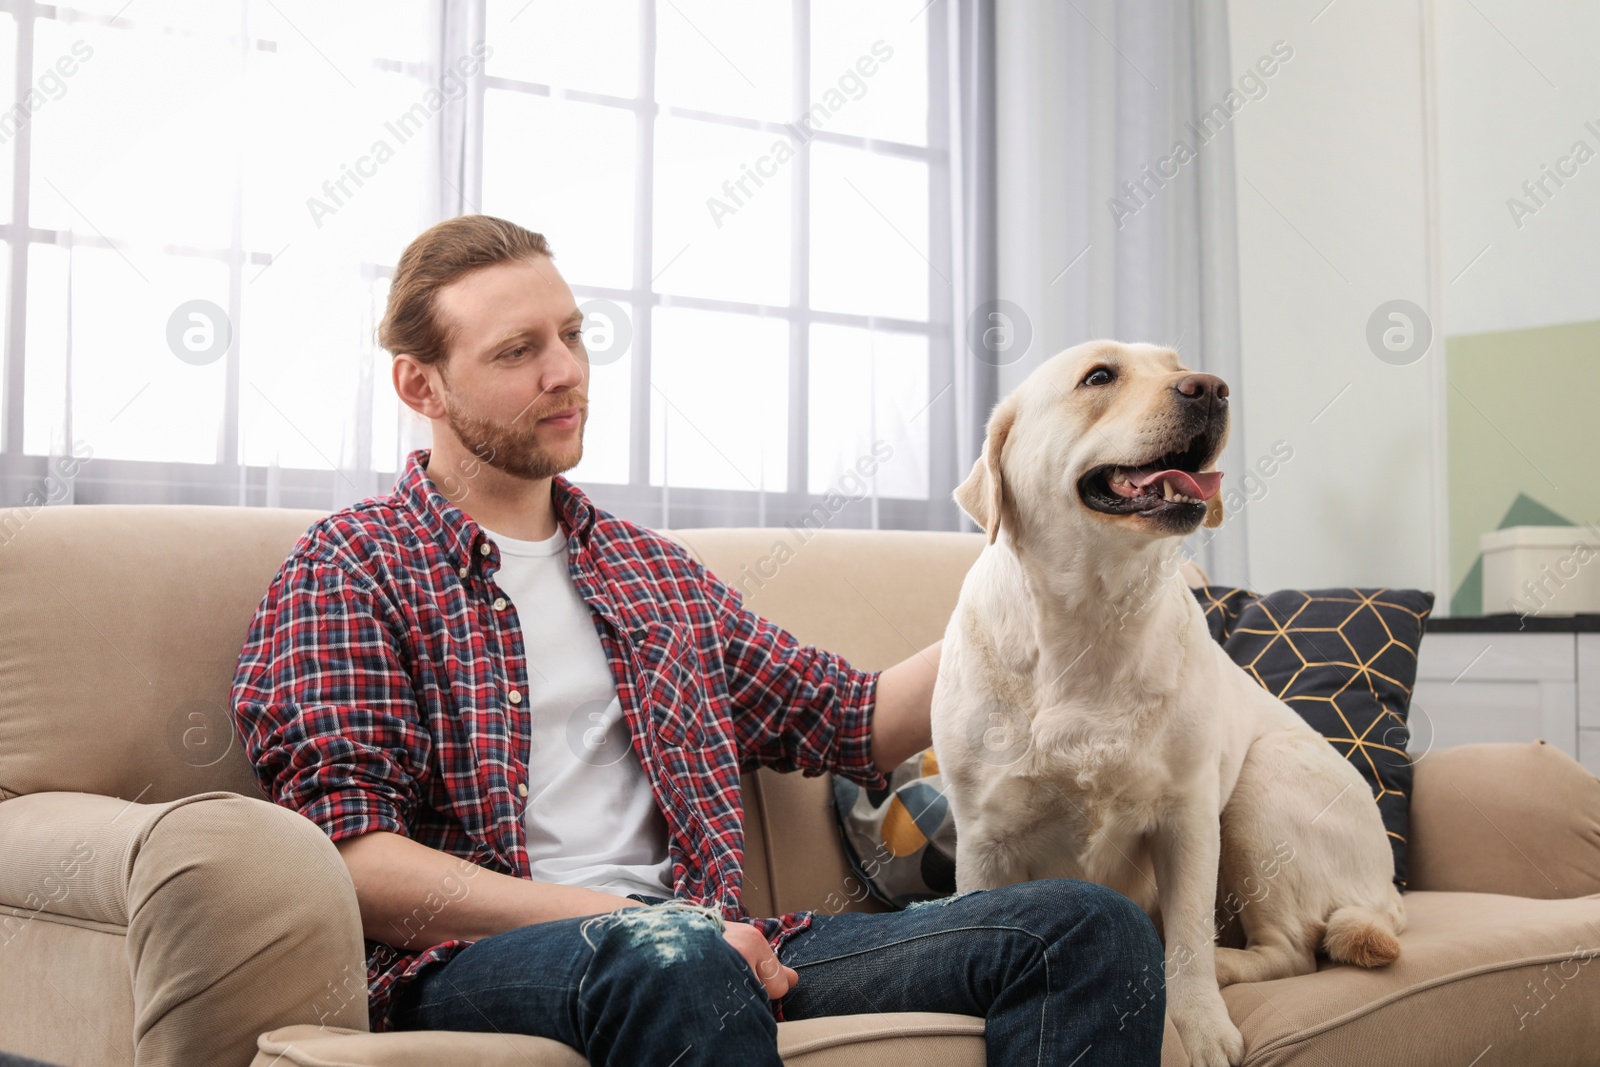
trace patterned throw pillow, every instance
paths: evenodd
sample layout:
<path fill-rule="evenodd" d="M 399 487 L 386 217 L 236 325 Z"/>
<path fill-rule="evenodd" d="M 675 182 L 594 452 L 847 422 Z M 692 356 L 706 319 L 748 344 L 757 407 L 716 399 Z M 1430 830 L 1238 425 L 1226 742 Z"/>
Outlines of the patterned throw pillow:
<path fill-rule="evenodd" d="M 1406 888 L 1406 841 L 1412 773 L 1407 716 L 1417 669 L 1417 654 L 1435 598 L 1431 592 L 1395 589 L 1286 590 L 1259 597 L 1245 590 L 1207 585 L 1192 590 L 1203 607 L 1214 638 L 1221 640 L 1230 657 L 1271 693 L 1283 700 L 1354 764 L 1372 790 L 1386 826 L 1394 856 L 1396 886 Z"/>
<path fill-rule="evenodd" d="M 1407 718 L 1418 650 L 1434 600 L 1433 593 L 1415 590 L 1373 589 L 1284 590 L 1263 596 L 1242 589 L 1214 585 L 1193 588 L 1213 637 L 1255 681 L 1287 703 L 1355 765 L 1373 791 L 1393 848 L 1396 886 L 1405 889 L 1407 817 L 1412 776 Z M 908 759 L 891 773 L 887 789 L 867 790 L 837 775 L 833 780 L 834 800 L 846 853 L 854 872 L 874 896 L 896 908 L 954 893 L 955 831 L 931 748 Z"/>
<path fill-rule="evenodd" d="M 834 800 L 848 860 L 857 877 L 872 894 L 897 909 L 919 901 L 946 896 L 955 893 L 955 827 L 946 800 L 934 751 L 931 747 L 905 760 L 889 776 L 889 787 L 871 791 L 838 775 L 833 776 Z"/>

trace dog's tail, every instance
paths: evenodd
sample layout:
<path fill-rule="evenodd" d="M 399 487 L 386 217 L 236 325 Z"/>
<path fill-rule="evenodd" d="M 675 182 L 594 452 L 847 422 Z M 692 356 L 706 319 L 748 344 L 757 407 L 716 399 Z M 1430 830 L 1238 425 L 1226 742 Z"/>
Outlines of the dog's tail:
<path fill-rule="evenodd" d="M 1367 968 L 1380 967 L 1394 962 L 1400 955 L 1399 931 L 1402 927 L 1395 919 L 1392 909 L 1381 910 L 1359 905 L 1348 905 L 1335 909 L 1327 921 L 1322 945 L 1330 959 Z"/>

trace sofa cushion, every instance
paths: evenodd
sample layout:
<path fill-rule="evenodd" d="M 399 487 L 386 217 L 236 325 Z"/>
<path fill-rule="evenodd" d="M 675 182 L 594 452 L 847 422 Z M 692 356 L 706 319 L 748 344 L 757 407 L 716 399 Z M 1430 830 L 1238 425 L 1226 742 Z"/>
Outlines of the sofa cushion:
<path fill-rule="evenodd" d="M 471 1063 L 479 1067 L 585 1067 L 586 1060 L 569 1046 L 550 1039 L 521 1035 L 419 1031 L 370 1034 L 340 1028 L 297 1025 L 262 1033 L 252 1067 L 430 1067 L 442 1063 Z M 779 1023 L 777 1044 L 785 1064 L 807 1067 L 878 1067 L 885 1062 L 914 1063 L 924 1067 L 984 1067 L 984 1020 L 971 1016 L 921 1012 L 850 1015 Z"/>
<path fill-rule="evenodd" d="M 1532 900 L 1498 895 L 1415 891 L 1405 894 L 1408 927 L 1401 936 L 1402 954 L 1393 965 L 1370 971 L 1320 960 L 1318 973 L 1270 982 L 1241 984 L 1222 990 L 1231 1016 L 1244 1034 L 1248 1067 L 1325 1067 L 1329 1064 L 1393 1063 L 1416 1067 L 1509 1067 L 1527 1064 L 1555 1067 L 1595 1063 L 1600 1037 L 1600 896 L 1563 900 Z"/>
<path fill-rule="evenodd" d="M 1253 679 L 1292 708 L 1356 767 L 1372 790 L 1390 838 L 1397 887 L 1407 887 L 1408 808 L 1412 782 L 1407 715 L 1417 667 L 1417 653 L 1434 599 L 1432 592 L 1397 589 L 1355 589 L 1283 590 L 1264 595 L 1222 585 L 1193 589 L 1214 638 Z"/>
<path fill-rule="evenodd" d="M 587 1060 L 575 1050 L 556 1040 L 517 1034 L 428 1031 L 369 1033 L 349 1028 L 300 1024 L 277 1028 L 260 1035 L 252 1067 L 426 1067 L 449 1063 L 470 1063 L 480 1067 L 587 1067 Z"/>
<path fill-rule="evenodd" d="M 1496 895 L 1416 891 L 1406 894 L 1408 921 L 1398 962 L 1373 972 L 1322 960 L 1317 973 L 1279 981 L 1229 986 L 1222 995 L 1246 1042 L 1245 1067 L 1318 1067 L 1350 1063 L 1403 1063 L 1410 1067 L 1510 1067 L 1523 1064 L 1561 1067 L 1591 1064 L 1600 1039 L 1600 896 L 1565 900 L 1527 900 Z M 524 1036 L 430 1032 L 369 1033 L 303 1025 L 263 1033 L 253 1067 L 410 1067 L 443 1062 L 471 1062 L 489 1067 L 582 1067 L 582 1056 L 555 1041 Z M 980 1067 L 984 1062 L 982 1019 L 937 1013 L 887 1013 L 779 1023 L 779 1046 L 786 1063 L 822 1067 L 874 1067 L 884 1062 Z M 1187 1063 L 1169 1023 L 1162 1065 Z"/>

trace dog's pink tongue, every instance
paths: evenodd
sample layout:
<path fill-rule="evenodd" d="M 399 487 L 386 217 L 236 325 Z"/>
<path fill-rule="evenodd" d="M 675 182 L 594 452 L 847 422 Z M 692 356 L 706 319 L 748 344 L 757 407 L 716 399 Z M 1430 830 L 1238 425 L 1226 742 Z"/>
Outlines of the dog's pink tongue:
<path fill-rule="evenodd" d="M 1201 500 L 1208 500 L 1219 491 L 1222 472 L 1214 471 L 1192 473 L 1174 469 L 1150 471 L 1131 476 L 1129 480 L 1136 487 L 1142 488 L 1164 481 L 1171 483 L 1174 492 Z"/>

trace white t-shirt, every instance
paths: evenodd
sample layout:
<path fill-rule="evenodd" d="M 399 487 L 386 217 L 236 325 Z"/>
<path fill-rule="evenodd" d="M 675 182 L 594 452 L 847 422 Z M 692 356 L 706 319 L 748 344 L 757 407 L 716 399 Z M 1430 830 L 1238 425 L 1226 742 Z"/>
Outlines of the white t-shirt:
<path fill-rule="evenodd" d="M 540 541 L 517 540 L 485 530 L 501 550 L 501 565 L 493 579 L 508 595 L 520 621 L 527 661 L 532 738 L 528 762 L 529 794 L 523 817 L 532 879 L 611 892 L 673 897 L 667 829 L 631 739 L 592 612 L 575 587 L 568 572 L 567 533 L 558 525 L 555 535 Z"/>

